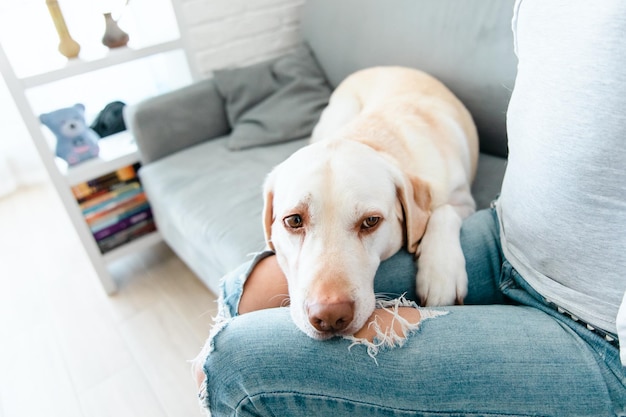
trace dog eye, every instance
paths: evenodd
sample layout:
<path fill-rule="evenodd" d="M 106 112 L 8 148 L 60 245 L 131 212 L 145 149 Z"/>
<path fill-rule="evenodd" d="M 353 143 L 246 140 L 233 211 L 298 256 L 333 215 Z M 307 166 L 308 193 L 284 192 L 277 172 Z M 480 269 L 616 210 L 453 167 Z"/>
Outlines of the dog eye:
<path fill-rule="evenodd" d="M 364 219 L 361 225 L 361 230 L 370 229 L 374 227 L 379 223 L 380 219 L 380 217 L 375 216 L 371 216 Z"/>
<path fill-rule="evenodd" d="M 297 214 L 286 217 L 283 221 L 285 225 L 290 228 L 297 229 L 297 228 L 301 228 L 303 225 L 303 221 L 301 216 Z"/>

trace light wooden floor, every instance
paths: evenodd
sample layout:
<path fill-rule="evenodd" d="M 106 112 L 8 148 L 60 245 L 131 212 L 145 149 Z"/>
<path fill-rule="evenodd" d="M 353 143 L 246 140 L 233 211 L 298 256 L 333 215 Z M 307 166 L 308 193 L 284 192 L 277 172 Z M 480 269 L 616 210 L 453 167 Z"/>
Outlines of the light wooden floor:
<path fill-rule="evenodd" d="M 0 200 L 0 417 L 26 417 L 41 416 L 84 417 L 109 416 L 174 417 L 201 416 L 187 360 L 193 358 L 203 344 L 216 309 L 215 298 L 163 243 L 137 256 L 129 256 L 110 267 L 121 288 L 117 295 L 110 297 L 104 293 L 56 194 L 49 184 L 24 190 Z"/>

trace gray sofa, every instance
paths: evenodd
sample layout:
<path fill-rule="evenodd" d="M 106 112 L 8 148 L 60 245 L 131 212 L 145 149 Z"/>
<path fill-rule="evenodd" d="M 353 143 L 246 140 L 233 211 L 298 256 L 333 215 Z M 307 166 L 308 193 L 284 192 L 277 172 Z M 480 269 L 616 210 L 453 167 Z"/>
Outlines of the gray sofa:
<path fill-rule="evenodd" d="M 422 69 L 438 77 L 466 104 L 475 119 L 480 137 L 481 152 L 477 177 L 473 186 L 473 192 L 479 208 L 485 208 L 499 194 L 507 153 L 505 115 L 515 77 L 517 61 L 514 54 L 511 27 L 513 0 L 307 0 L 302 12 L 301 29 L 303 41 L 309 45 L 331 89 L 354 70 L 377 65 L 401 65 Z M 220 278 L 264 247 L 261 219 L 263 180 L 270 169 L 306 143 L 306 138 L 232 151 L 228 144 L 231 129 L 226 100 L 218 89 L 214 79 L 207 79 L 173 92 L 149 99 L 126 110 L 126 121 L 138 144 L 143 164 L 140 177 L 152 206 L 157 225 L 167 243 L 213 292 L 218 293 Z M 289 111 L 283 117 L 292 117 Z"/>

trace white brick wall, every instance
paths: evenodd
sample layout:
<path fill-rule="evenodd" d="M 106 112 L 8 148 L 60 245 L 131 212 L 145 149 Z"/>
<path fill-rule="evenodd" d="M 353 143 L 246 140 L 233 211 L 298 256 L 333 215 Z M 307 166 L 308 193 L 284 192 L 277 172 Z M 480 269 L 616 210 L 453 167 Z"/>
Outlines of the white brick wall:
<path fill-rule="evenodd" d="M 281 55 L 290 50 L 300 42 L 298 31 L 300 9 L 306 0 L 178 0 L 181 19 L 181 30 L 186 38 L 191 64 L 194 68 L 194 73 L 201 78 L 210 77 L 213 70 L 222 68 L 246 65 Z"/>

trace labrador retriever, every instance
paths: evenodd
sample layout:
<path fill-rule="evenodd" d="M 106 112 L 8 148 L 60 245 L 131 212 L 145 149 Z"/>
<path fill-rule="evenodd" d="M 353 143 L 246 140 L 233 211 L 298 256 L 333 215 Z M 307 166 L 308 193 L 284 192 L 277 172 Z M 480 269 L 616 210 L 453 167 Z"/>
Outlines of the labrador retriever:
<path fill-rule="evenodd" d="M 299 328 L 314 339 L 325 339 L 338 335 L 351 335 L 361 328 L 375 309 L 376 299 L 373 288 L 373 280 L 379 264 L 405 246 L 417 259 L 417 294 L 423 305 L 434 306 L 461 303 L 467 291 L 467 275 L 459 238 L 462 219 L 474 212 L 475 204 L 470 189 L 477 165 L 478 151 L 477 132 L 470 113 L 451 91 L 435 78 L 421 71 L 402 67 L 376 67 L 359 71 L 346 78 L 334 91 L 313 132 L 311 143 L 274 168 L 264 183 L 264 230 L 268 246 L 276 252 L 278 262 L 287 278 L 292 318 Z"/>

